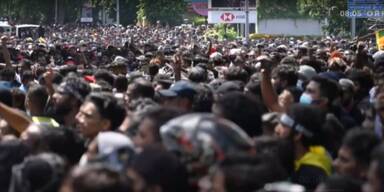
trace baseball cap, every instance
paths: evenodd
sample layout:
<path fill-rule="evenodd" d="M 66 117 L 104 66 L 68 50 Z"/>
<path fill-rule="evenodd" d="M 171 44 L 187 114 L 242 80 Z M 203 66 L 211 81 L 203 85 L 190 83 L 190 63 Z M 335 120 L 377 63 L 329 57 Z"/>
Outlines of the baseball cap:
<path fill-rule="evenodd" d="M 165 90 L 160 90 L 159 92 L 160 96 L 167 97 L 186 97 L 190 99 L 192 99 L 195 94 L 197 93 L 195 88 L 193 84 L 192 83 L 188 81 L 182 80 L 183 81 L 179 81 L 172 85 L 169 89 Z"/>

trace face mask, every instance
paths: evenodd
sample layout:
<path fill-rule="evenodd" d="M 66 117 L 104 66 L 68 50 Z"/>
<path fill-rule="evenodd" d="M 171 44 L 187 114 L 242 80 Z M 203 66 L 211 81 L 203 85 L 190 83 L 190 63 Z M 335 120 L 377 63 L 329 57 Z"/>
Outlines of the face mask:
<path fill-rule="evenodd" d="M 311 96 L 308 94 L 307 93 L 303 93 L 300 98 L 300 103 L 303 104 L 309 105 L 312 104 L 313 100 Z"/>

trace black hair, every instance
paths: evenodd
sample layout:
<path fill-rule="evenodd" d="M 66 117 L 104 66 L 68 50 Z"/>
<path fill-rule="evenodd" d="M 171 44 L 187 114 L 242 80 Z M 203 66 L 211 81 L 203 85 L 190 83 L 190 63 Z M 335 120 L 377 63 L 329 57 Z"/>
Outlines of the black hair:
<path fill-rule="evenodd" d="M 119 92 L 123 92 L 125 93 L 127 89 L 128 85 L 128 80 L 125 76 L 121 75 L 120 75 L 116 77 L 114 83 L 114 88 L 116 88 L 116 91 Z"/>
<path fill-rule="evenodd" d="M 108 82 L 107 82 L 103 80 L 98 80 L 97 82 L 96 80 L 97 86 L 98 84 L 101 88 L 101 92 L 112 92 L 113 90 L 112 84 L 111 86 Z"/>
<path fill-rule="evenodd" d="M 93 103 L 96 107 L 100 115 L 111 122 L 111 126 L 110 128 L 111 130 L 115 130 L 121 125 L 125 118 L 126 114 L 125 108 L 123 106 L 113 95 L 106 93 L 92 93 L 86 98 L 85 102 L 89 102 Z"/>
<path fill-rule="evenodd" d="M 254 140 L 255 144 L 256 153 L 259 154 L 264 155 L 268 155 L 278 160 L 285 170 L 289 175 L 293 173 L 294 171 L 294 163 L 295 159 L 294 154 L 294 148 L 293 143 L 286 140 L 279 139 L 271 136 L 260 136 L 262 137 L 258 137 Z"/>
<path fill-rule="evenodd" d="M 280 164 L 275 160 L 265 155 L 259 155 L 254 157 L 246 155 L 232 155 L 227 158 L 219 163 L 218 168 L 224 175 L 225 181 L 225 187 L 226 191 L 231 192 L 241 191 L 244 192 L 252 192 L 264 187 L 265 184 L 283 180 L 285 180 L 287 176 Z"/>
<path fill-rule="evenodd" d="M 30 87 L 27 93 L 27 96 L 30 101 L 34 103 L 35 107 L 36 106 L 42 111 L 45 109 L 49 95 L 45 87 L 40 85 L 35 85 L 31 87 Z"/>
<path fill-rule="evenodd" d="M 285 90 L 291 93 L 294 99 L 294 102 L 297 103 L 301 100 L 300 99 L 302 92 L 300 89 L 295 86 L 292 86 L 285 88 Z"/>
<path fill-rule="evenodd" d="M 144 179 L 148 187 L 155 186 L 161 186 L 161 191 L 174 192 L 188 191 L 188 178 L 186 169 L 180 162 L 176 156 L 171 153 L 164 150 L 158 147 L 152 146 L 148 146 L 139 154 L 135 157 L 132 163 L 132 169 Z"/>
<path fill-rule="evenodd" d="M 340 89 L 337 82 L 334 81 L 324 77 L 319 76 L 315 76 L 310 80 L 317 83 L 318 83 L 321 97 L 327 98 L 328 100 L 328 106 L 332 106 L 333 105 L 335 100 L 340 96 Z"/>
<path fill-rule="evenodd" d="M 251 98 L 252 97 L 247 96 L 240 92 L 230 92 L 218 98 L 214 105 L 218 108 L 218 113 L 224 117 L 232 121 L 238 125 L 251 137 L 259 135 L 262 133 L 261 124 L 261 113 L 259 107 L 259 103 Z"/>
<path fill-rule="evenodd" d="M 319 145 L 323 144 L 321 143 L 324 139 L 324 132 L 322 127 L 323 123 L 325 120 L 325 113 L 318 108 L 317 108 L 313 106 L 300 104 L 294 104 L 288 109 L 287 114 L 289 117 L 293 119 L 296 125 L 298 125 L 298 124 L 302 126 L 313 134 L 312 137 L 311 137 L 304 135 L 303 136 L 301 141 L 304 146 L 307 147 L 314 145 Z M 294 132 L 296 132 L 295 129 Z"/>
<path fill-rule="evenodd" d="M 26 145 L 25 145 L 19 140 L 2 140 L 0 143 L 0 191 L 8 191 L 11 178 L 12 171 L 12 167 L 22 162 L 25 157 L 29 154 L 29 151 Z"/>
<path fill-rule="evenodd" d="M 193 82 L 195 83 L 199 83 L 206 82 L 208 78 L 208 75 L 206 70 L 201 67 L 196 67 L 192 68 L 189 72 L 188 79 Z"/>
<path fill-rule="evenodd" d="M 26 95 L 23 91 L 18 88 L 12 88 L 11 91 L 13 104 L 12 105 L 13 107 L 19 109 L 23 111 L 25 111 L 25 101 Z"/>
<path fill-rule="evenodd" d="M 32 71 L 28 70 L 24 71 L 23 71 L 21 75 L 21 80 L 24 84 L 24 81 L 32 80 L 34 79 L 34 75 L 33 75 Z"/>
<path fill-rule="evenodd" d="M 234 81 L 238 80 L 243 82 L 244 84 L 248 82 L 250 76 L 247 71 L 242 68 L 238 66 L 232 66 L 234 67 L 229 67 L 225 74 L 225 79 L 228 81 Z"/>
<path fill-rule="evenodd" d="M 95 72 L 94 76 L 96 80 L 102 80 L 107 82 L 111 86 L 115 85 L 114 84 L 114 81 L 115 79 L 112 73 L 111 72 L 104 69 L 101 69 Z"/>
<path fill-rule="evenodd" d="M 380 139 L 376 136 L 374 132 L 367 130 L 365 130 L 356 128 L 349 131 L 348 131 L 345 137 L 344 137 L 342 145 L 348 147 L 350 150 L 354 159 L 364 168 L 368 168 L 371 158 L 370 158 L 371 153 L 375 147 L 379 145 L 380 141 Z"/>
<path fill-rule="evenodd" d="M 12 68 L 5 68 L 1 70 L 0 71 L 0 79 L 4 81 L 13 81 L 15 78 L 15 70 Z"/>
<path fill-rule="evenodd" d="M 131 95 L 129 95 L 130 99 L 133 100 L 139 98 L 154 98 L 155 92 L 151 82 L 141 78 L 137 79 L 135 79 L 132 83 L 133 89 Z"/>
<path fill-rule="evenodd" d="M 107 167 L 99 164 L 92 164 L 94 165 L 89 165 L 85 167 L 78 167 L 73 170 L 69 176 L 64 184 L 70 188 L 74 192 L 107 192 L 105 191 L 112 192 L 131 192 L 132 190 L 131 184 L 130 180 L 123 176 L 118 172 Z"/>
<path fill-rule="evenodd" d="M 279 80 L 281 81 L 285 81 L 287 82 L 286 86 L 296 86 L 298 78 L 298 74 L 294 67 L 290 65 L 282 64 L 273 69 L 272 73 L 272 77 L 281 79 Z"/>
<path fill-rule="evenodd" d="M 82 98 L 82 99 L 86 97 L 91 91 L 91 88 L 89 84 L 82 79 L 81 79 L 77 77 L 67 77 L 64 79 L 65 85 L 70 87 L 70 90 L 76 91 Z M 74 97 L 79 100 L 81 98 L 78 98 Z M 80 106 L 81 102 L 81 100 L 79 103 Z M 67 93 L 70 94 L 72 93 Z"/>
<path fill-rule="evenodd" d="M 41 130 L 41 136 L 39 137 L 40 141 L 39 142 L 43 148 L 47 151 L 58 154 L 67 160 L 70 165 L 74 165 L 78 163 L 82 155 L 86 151 L 85 148 L 84 141 L 80 137 L 73 129 L 64 127 L 60 127 L 56 128 L 44 126 L 40 126 Z"/>
<path fill-rule="evenodd" d="M 12 107 L 13 103 L 13 97 L 11 91 L 7 89 L 0 89 L 0 102 L 1 102 L 11 107 Z"/>
<path fill-rule="evenodd" d="M 197 92 L 194 98 L 192 105 L 192 110 L 195 112 L 207 112 L 207 113 L 211 112 L 212 106 L 214 101 L 214 97 L 213 92 L 209 86 L 204 84 L 205 85 L 198 85 L 196 88 Z"/>
<path fill-rule="evenodd" d="M 154 107 L 155 108 L 151 108 L 147 111 L 142 114 L 143 119 L 147 119 L 151 121 L 153 125 L 153 131 L 152 129 L 153 135 L 154 135 L 156 140 L 160 142 L 161 141 L 160 132 L 160 127 L 166 123 L 170 120 L 183 114 L 183 113 L 177 110 L 172 108 Z"/>
<path fill-rule="evenodd" d="M 148 74 L 152 77 L 153 77 L 157 75 L 159 71 L 159 66 L 155 64 L 149 64 L 148 69 Z"/>

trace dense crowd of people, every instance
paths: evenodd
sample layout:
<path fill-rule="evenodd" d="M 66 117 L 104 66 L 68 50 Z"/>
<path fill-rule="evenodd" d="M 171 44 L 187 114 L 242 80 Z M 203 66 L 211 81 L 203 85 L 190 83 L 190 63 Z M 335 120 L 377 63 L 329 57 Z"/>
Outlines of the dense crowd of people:
<path fill-rule="evenodd" d="M 257 39 L 249 41 L 220 39 L 204 35 L 209 26 L 190 26 L 114 27 L 67 26 L 50 26 L 43 30 L 39 29 L 39 35 L 22 39 L 5 34 L 1 35 L 0 65 L 0 191 L 19 192 L 165 192 L 199 191 L 204 192 L 309 191 L 380 192 L 384 190 L 384 147 L 383 140 L 384 106 L 384 50 L 378 50 L 372 40 L 350 40 L 333 37 L 319 38 L 298 38 L 278 37 Z"/>

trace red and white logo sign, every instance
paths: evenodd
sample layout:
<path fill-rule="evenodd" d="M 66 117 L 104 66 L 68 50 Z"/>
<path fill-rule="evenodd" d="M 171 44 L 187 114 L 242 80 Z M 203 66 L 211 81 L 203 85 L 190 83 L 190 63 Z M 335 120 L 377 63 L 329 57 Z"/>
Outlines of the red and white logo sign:
<path fill-rule="evenodd" d="M 235 19 L 235 15 L 231 13 L 223 13 L 220 18 L 222 18 L 220 19 L 226 22 L 230 22 L 234 20 Z"/>

